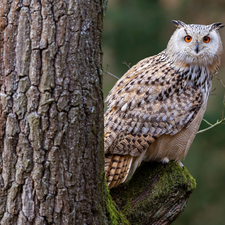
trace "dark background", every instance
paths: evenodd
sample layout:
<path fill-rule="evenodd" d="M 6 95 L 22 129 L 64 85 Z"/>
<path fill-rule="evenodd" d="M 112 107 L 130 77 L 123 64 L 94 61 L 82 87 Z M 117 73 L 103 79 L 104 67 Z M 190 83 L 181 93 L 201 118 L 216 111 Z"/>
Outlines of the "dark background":
<path fill-rule="evenodd" d="M 221 22 L 225 23 L 225 0 L 157 0 L 109 0 L 108 6 L 104 21 L 103 47 L 104 57 L 103 61 L 104 69 L 120 77 L 129 69 L 123 62 L 132 66 L 142 59 L 146 57 L 154 55 L 165 49 L 168 41 L 176 27 L 171 23 L 171 19 L 180 20 L 188 24 L 211 24 L 215 22 Z M 191 196 L 187 208 L 173 224 L 176 225 L 225 225 L 225 125 L 221 124 L 214 128 L 201 134 L 197 135 L 183 163 L 197 181 L 197 188 Z M 208 106 L 204 118 L 210 122 L 213 123 L 221 119 L 223 108 L 223 101 L 225 90 L 220 81 L 214 78 L 212 90 L 216 88 L 209 98 Z M 105 98 L 117 80 L 108 74 L 104 74 L 104 82 L 103 86 L 104 96 Z M 225 84 L 225 57 L 223 57 L 221 68 L 216 76 L 221 78 Z M 225 46 L 225 28 L 220 30 L 223 43 Z M 208 125 L 204 122 L 202 122 L 200 129 L 206 128 Z"/>

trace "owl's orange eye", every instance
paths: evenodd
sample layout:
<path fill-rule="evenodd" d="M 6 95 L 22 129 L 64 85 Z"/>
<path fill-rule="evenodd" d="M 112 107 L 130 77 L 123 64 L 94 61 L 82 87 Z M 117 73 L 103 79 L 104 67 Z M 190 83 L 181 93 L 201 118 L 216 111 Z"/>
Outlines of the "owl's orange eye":
<path fill-rule="evenodd" d="M 192 37 L 188 35 L 184 37 L 184 39 L 186 42 L 190 42 L 192 39 Z"/>
<path fill-rule="evenodd" d="M 205 36 L 203 39 L 204 42 L 207 43 L 211 40 L 210 39 L 208 36 Z"/>
<path fill-rule="evenodd" d="M 186 42 L 190 42 L 192 39 L 192 37 L 188 35 L 189 36 L 185 36 L 184 39 Z"/>

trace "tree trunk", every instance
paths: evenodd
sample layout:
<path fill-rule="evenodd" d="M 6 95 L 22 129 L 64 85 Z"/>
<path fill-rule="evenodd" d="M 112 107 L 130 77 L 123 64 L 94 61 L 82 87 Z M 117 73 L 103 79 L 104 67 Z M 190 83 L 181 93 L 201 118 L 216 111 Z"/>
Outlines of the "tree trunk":
<path fill-rule="evenodd" d="M 2 0 L 0 6 L 0 84 L 1 88 L 0 109 L 0 218 L 1 224 L 79 224 L 109 224 L 112 218 L 108 211 L 111 206 L 106 190 L 103 168 L 103 106 L 102 83 L 102 52 L 101 47 L 103 8 L 101 0 L 77 0 L 22 0 Z"/>

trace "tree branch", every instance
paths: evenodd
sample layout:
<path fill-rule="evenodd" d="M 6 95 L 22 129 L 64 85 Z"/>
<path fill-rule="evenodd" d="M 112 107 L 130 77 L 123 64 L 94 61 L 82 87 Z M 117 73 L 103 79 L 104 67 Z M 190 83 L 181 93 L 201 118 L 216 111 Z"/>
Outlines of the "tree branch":
<path fill-rule="evenodd" d="M 187 204 L 190 195 L 196 187 L 196 183 L 194 179 L 190 174 L 186 168 L 182 168 L 175 162 L 172 161 L 165 165 L 155 162 L 143 163 L 138 169 L 130 181 L 111 190 L 110 193 L 118 207 L 120 212 L 123 213 L 131 224 L 139 225 L 145 225 L 149 224 L 154 225 L 162 225 L 171 224 L 185 208 Z"/>

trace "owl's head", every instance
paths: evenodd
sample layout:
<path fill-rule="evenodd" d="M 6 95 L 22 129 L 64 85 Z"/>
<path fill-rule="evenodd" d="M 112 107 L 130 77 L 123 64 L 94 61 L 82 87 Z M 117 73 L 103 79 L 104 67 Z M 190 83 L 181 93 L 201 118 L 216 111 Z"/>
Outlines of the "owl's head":
<path fill-rule="evenodd" d="M 180 21 L 175 21 L 171 21 L 176 25 L 177 29 L 173 34 L 170 39 L 167 46 L 166 52 L 169 57 L 178 64 L 197 65 L 207 66 L 220 65 L 221 56 L 223 51 L 222 43 L 219 32 L 220 28 L 224 26 L 220 23 L 215 23 L 211 25 L 186 24 Z"/>

